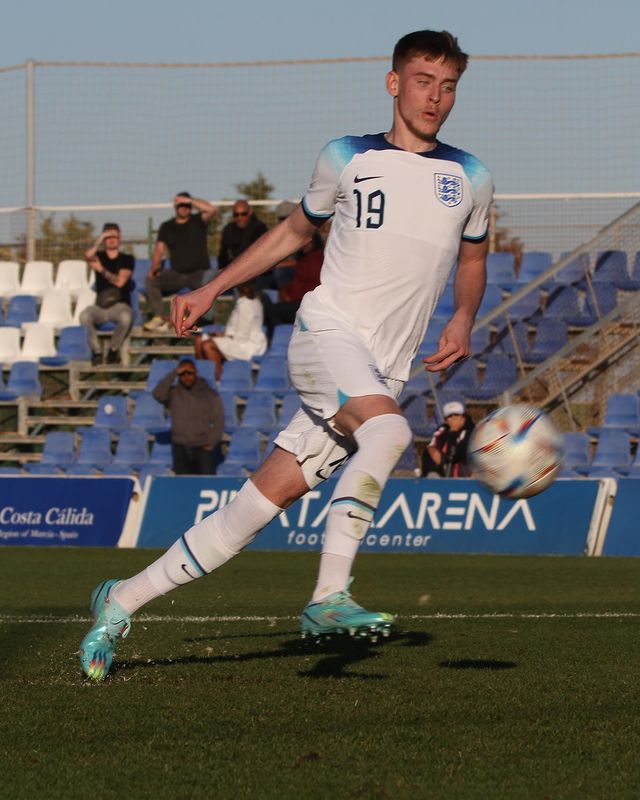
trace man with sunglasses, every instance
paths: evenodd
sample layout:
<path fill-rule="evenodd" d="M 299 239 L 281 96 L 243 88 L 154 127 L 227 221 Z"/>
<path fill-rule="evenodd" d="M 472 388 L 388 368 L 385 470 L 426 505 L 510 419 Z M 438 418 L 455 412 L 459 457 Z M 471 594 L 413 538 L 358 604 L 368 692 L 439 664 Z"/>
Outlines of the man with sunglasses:
<path fill-rule="evenodd" d="M 256 217 L 249 203 L 244 200 L 239 200 L 234 203 L 232 211 L 233 220 L 226 225 L 223 230 L 218 258 L 218 269 L 222 270 L 232 261 L 236 258 L 267 231 L 266 224 Z"/>
<path fill-rule="evenodd" d="M 145 281 L 145 293 L 152 316 L 144 325 L 145 330 L 167 331 L 171 329 L 163 310 L 163 294 L 173 294 L 184 288 L 193 290 L 201 286 L 205 272 L 210 269 L 207 236 L 208 223 L 216 213 L 216 207 L 207 201 L 199 198 L 192 198 L 188 192 L 181 192 L 174 198 L 175 216 L 161 224 L 153 254 L 151 266 Z M 168 252 L 171 266 L 163 269 L 162 261 Z M 192 213 L 194 207 L 198 213 Z"/>

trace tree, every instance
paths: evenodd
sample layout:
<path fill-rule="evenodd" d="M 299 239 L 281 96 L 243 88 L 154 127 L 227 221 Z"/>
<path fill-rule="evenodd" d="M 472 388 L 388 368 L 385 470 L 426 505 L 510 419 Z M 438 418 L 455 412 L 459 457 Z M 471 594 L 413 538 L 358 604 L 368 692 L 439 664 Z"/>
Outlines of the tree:
<path fill-rule="evenodd" d="M 269 199 L 275 187 L 268 182 L 267 178 L 259 171 L 256 176 L 252 181 L 245 183 L 239 183 L 234 186 L 240 195 L 248 200 L 264 200 Z"/>
<path fill-rule="evenodd" d="M 60 222 L 57 227 L 53 213 L 42 220 L 36 239 L 36 253 L 38 258 L 51 261 L 56 263 L 65 259 L 82 259 L 85 251 L 95 237 L 93 222 L 79 220 L 72 214 Z"/>

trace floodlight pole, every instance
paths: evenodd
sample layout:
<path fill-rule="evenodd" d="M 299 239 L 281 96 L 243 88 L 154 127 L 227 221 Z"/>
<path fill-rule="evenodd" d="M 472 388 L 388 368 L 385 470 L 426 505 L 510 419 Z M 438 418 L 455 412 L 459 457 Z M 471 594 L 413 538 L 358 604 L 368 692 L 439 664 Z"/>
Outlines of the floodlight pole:
<path fill-rule="evenodd" d="M 27 224 L 26 237 L 26 261 L 34 260 L 36 253 L 36 219 L 35 196 L 35 98 L 34 75 L 34 61 L 30 59 L 26 62 L 26 220 Z"/>

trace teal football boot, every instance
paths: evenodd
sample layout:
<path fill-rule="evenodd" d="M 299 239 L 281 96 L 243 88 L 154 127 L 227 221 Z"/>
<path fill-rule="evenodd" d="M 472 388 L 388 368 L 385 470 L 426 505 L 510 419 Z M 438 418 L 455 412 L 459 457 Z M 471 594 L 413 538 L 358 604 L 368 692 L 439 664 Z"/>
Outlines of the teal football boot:
<path fill-rule="evenodd" d="M 383 612 L 370 612 L 363 608 L 354 601 L 349 591 L 345 590 L 331 594 L 320 602 L 307 604 L 301 616 L 300 621 L 302 638 L 312 637 L 318 639 L 336 634 L 347 634 L 356 639 L 369 638 L 374 644 L 378 639 L 379 635 L 387 639 L 390 635 L 392 626 L 396 618 L 391 614 Z"/>
<path fill-rule="evenodd" d="M 92 680 L 104 680 L 111 666 L 117 640 L 126 637 L 129 632 L 131 624 L 129 615 L 110 597 L 111 589 L 121 581 L 112 579 L 103 582 L 96 587 L 91 594 L 90 609 L 93 619 L 93 625 L 82 641 L 80 648 L 80 661 L 83 672 Z"/>

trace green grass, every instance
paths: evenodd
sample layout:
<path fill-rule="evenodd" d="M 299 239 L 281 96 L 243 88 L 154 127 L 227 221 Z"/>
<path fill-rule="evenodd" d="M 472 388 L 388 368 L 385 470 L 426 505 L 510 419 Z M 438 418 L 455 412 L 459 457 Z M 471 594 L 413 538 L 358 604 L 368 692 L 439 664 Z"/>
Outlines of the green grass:
<path fill-rule="evenodd" d="M 296 619 L 313 585 L 318 557 L 308 554 L 246 553 L 218 572 L 146 607 L 142 614 L 173 617 L 175 621 L 137 621 L 118 651 L 112 675 L 101 685 L 82 679 L 75 652 L 86 627 L 88 593 L 100 578 L 132 574 L 152 560 L 152 551 L 2 548 L 0 564 L 0 785 L 6 798 L 347 798 L 568 798 L 634 798 L 640 796 L 640 560 L 399 555 L 362 555 L 357 561 L 355 595 L 365 605 L 399 613 L 398 633 L 389 641 L 375 647 L 336 642 L 320 648 L 299 641 Z M 218 621 L 226 615 L 274 617 L 263 621 Z M 596 617 L 608 611 L 638 616 Z M 35 622 L 45 615 L 67 622 Z M 186 621 L 188 616 L 207 616 L 211 621 Z"/>

